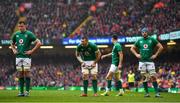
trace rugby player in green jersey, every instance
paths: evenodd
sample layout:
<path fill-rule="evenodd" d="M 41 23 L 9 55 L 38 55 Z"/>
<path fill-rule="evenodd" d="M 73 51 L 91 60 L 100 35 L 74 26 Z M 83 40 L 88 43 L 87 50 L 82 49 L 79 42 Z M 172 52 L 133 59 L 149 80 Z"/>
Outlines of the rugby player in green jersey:
<path fill-rule="evenodd" d="M 118 37 L 117 35 L 113 35 L 112 37 L 112 41 L 114 45 L 111 53 L 104 55 L 102 55 L 101 59 L 102 57 L 102 59 L 109 56 L 112 56 L 112 62 L 108 73 L 106 77 L 107 81 L 107 85 L 106 92 L 105 92 L 102 94 L 101 95 L 105 96 L 109 96 L 110 94 L 111 89 L 112 85 L 111 84 L 113 75 L 116 77 L 114 78 L 117 84 L 117 90 L 120 92 L 115 96 L 122 96 L 124 92 L 122 88 L 122 83 L 120 79 L 121 79 L 120 75 L 121 73 L 123 58 L 123 56 L 122 47 L 120 43 L 118 43 Z"/>
<path fill-rule="evenodd" d="M 18 24 L 18 27 L 19 31 L 15 32 L 12 37 L 11 47 L 13 52 L 16 56 L 16 68 L 18 72 L 19 84 L 19 92 L 18 96 L 29 96 L 30 82 L 30 76 L 31 60 L 31 54 L 32 54 L 39 48 L 41 44 L 40 40 L 36 38 L 35 34 L 27 30 L 26 29 L 26 23 L 24 21 L 20 21 Z M 34 42 L 35 45 L 34 48 L 31 49 L 30 47 L 32 42 Z M 26 84 L 26 89 L 24 93 L 24 90 L 24 84 Z"/>
<path fill-rule="evenodd" d="M 145 97 L 150 97 L 148 89 L 148 81 L 150 81 L 152 82 L 156 95 L 155 93 L 155 97 L 160 97 L 160 95 L 158 91 L 158 85 L 156 79 L 155 65 L 153 61 L 160 53 L 163 49 L 163 47 L 160 42 L 159 42 L 155 39 L 154 38 L 149 36 L 148 34 L 148 30 L 147 28 L 143 28 L 142 30 L 141 28 L 141 33 L 143 37 L 136 41 L 134 45 L 130 49 L 133 54 L 139 59 L 139 66 L 138 68 L 141 72 L 142 76 L 143 84 L 145 91 Z M 157 51 L 153 54 L 153 52 L 156 47 L 157 47 Z M 139 52 L 136 51 L 138 50 Z"/>
<path fill-rule="evenodd" d="M 89 42 L 87 36 L 86 38 L 85 36 L 81 38 L 81 42 L 77 47 L 76 52 L 76 56 L 78 60 L 81 64 L 81 66 L 83 77 L 83 86 L 84 92 L 81 96 L 85 97 L 87 96 L 88 82 L 88 78 L 91 73 L 92 77 L 92 84 L 94 92 L 94 96 L 97 96 L 97 79 L 98 67 L 97 62 L 99 61 L 101 54 L 97 46 L 96 45 L 96 44 Z"/>

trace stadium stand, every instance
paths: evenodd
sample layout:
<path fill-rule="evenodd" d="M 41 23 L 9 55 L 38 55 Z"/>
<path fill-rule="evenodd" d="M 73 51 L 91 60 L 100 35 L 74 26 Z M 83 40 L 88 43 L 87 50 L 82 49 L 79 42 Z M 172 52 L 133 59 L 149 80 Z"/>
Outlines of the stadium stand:
<path fill-rule="evenodd" d="M 15 9 L 16 11 L 17 5 L 16 7 L 16 3 L 11 3 L 11 1 L 9 0 L 5 0 L 7 1 L 0 1 L 0 19 L 1 17 L 0 22 L 0 38 L 3 39 L 9 39 L 13 31 L 17 21 L 18 21 L 18 18 Z"/>
<path fill-rule="evenodd" d="M 34 32 L 37 36 L 41 38 L 52 39 L 61 39 L 65 37 L 69 37 L 72 32 L 89 16 L 93 16 L 93 19 L 91 19 L 76 32 L 75 31 L 75 36 L 86 35 L 95 37 L 100 36 L 108 36 L 116 33 L 116 34 L 124 36 L 128 36 L 139 35 L 139 29 L 145 25 L 150 29 L 151 33 L 158 34 L 166 33 L 171 31 L 180 29 L 180 25 L 178 17 L 179 13 L 177 4 L 172 0 L 159 0 L 159 2 L 155 0 L 140 0 L 136 2 L 133 0 L 107 0 L 104 6 L 100 7 L 97 6 L 96 12 L 89 9 L 92 3 L 91 2 L 87 3 L 78 3 L 66 4 L 61 0 L 49 0 L 44 1 L 36 0 L 31 0 L 31 6 L 23 12 L 21 16 L 25 16 L 28 24 L 28 28 Z M 18 20 L 19 16 L 15 13 L 20 7 L 26 3 L 25 1 L 13 2 L 9 0 L 3 1 L 5 5 L 1 5 L 1 26 L 1 37 L 5 38 L 9 38 Z M 158 2 L 162 3 L 164 6 L 157 7 Z M 98 5 L 98 2 L 93 3 Z"/>

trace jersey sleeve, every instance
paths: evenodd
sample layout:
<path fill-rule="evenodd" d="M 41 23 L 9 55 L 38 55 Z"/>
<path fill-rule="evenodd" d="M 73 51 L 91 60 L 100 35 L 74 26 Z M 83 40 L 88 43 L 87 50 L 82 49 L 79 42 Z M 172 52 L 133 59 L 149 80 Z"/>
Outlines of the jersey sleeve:
<path fill-rule="evenodd" d="M 152 37 L 152 41 L 155 47 L 158 43 L 158 39 L 157 41 L 156 39 Z"/>
<path fill-rule="evenodd" d="M 138 48 L 139 46 L 139 40 L 137 40 L 134 44 L 134 46 Z"/>
<path fill-rule="evenodd" d="M 98 51 L 98 48 L 96 44 L 94 44 L 93 47 L 94 51 Z"/>
<path fill-rule="evenodd" d="M 15 44 L 16 42 L 16 33 L 14 33 L 11 38 L 11 44 Z"/>
<path fill-rule="evenodd" d="M 76 49 L 77 52 L 80 52 L 80 45 L 78 45 Z"/>
<path fill-rule="evenodd" d="M 120 45 L 116 45 L 115 48 L 117 51 L 117 52 L 121 52 L 122 50 L 122 46 Z"/>
<path fill-rule="evenodd" d="M 31 41 L 35 41 L 37 38 L 34 33 L 30 32 L 30 37 Z"/>

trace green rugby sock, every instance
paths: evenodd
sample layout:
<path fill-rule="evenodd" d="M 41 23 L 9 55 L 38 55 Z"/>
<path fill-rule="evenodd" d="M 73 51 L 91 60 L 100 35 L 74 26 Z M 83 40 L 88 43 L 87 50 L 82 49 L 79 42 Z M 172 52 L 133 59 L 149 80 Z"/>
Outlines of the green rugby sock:
<path fill-rule="evenodd" d="M 119 89 L 122 89 L 122 84 L 120 80 L 118 81 L 117 82 L 117 91 L 119 91 Z"/>
<path fill-rule="evenodd" d="M 148 83 L 147 82 L 143 82 L 144 89 L 146 93 L 149 93 L 148 88 Z"/>
<path fill-rule="evenodd" d="M 107 80 L 107 85 L 108 83 L 107 87 L 108 91 L 110 91 L 112 86 L 111 84 L 112 80 Z"/>
<path fill-rule="evenodd" d="M 24 92 L 24 78 L 19 78 L 19 89 L 21 94 L 25 93 Z"/>
<path fill-rule="evenodd" d="M 95 93 L 97 93 L 97 80 L 92 80 L 92 84 L 94 92 Z"/>
<path fill-rule="evenodd" d="M 158 94 L 158 86 L 157 81 L 152 83 L 156 94 L 157 92 Z"/>
<path fill-rule="evenodd" d="M 26 91 L 29 92 L 30 88 L 30 77 L 26 77 Z"/>
<path fill-rule="evenodd" d="M 83 80 L 83 82 L 84 94 L 87 94 L 88 84 L 88 80 Z"/>

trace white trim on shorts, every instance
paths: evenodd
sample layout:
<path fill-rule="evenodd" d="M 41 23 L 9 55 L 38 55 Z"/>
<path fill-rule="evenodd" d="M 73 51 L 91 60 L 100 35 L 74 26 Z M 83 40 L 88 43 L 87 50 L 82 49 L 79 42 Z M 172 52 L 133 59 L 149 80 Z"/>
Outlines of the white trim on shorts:
<path fill-rule="evenodd" d="M 147 73 L 148 72 L 151 76 L 151 74 L 155 74 L 156 73 L 155 70 L 155 66 L 154 62 L 139 62 L 139 65 L 138 70 L 140 70 L 142 74 L 143 73 Z"/>
<path fill-rule="evenodd" d="M 82 73 L 85 74 L 97 74 L 98 72 L 98 64 L 96 62 L 96 66 L 93 68 L 91 68 L 91 66 L 94 61 L 84 61 L 85 65 L 83 68 L 81 65 Z"/>
<path fill-rule="evenodd" d="M 16 69 L 19 71 L 23 71 L 24 68 L 24 70 L 25 71 L 29 71 L 31 67 L 31 58 L 16 58 Z M 22 66 L 24 67 L 23 69 Z"/>

